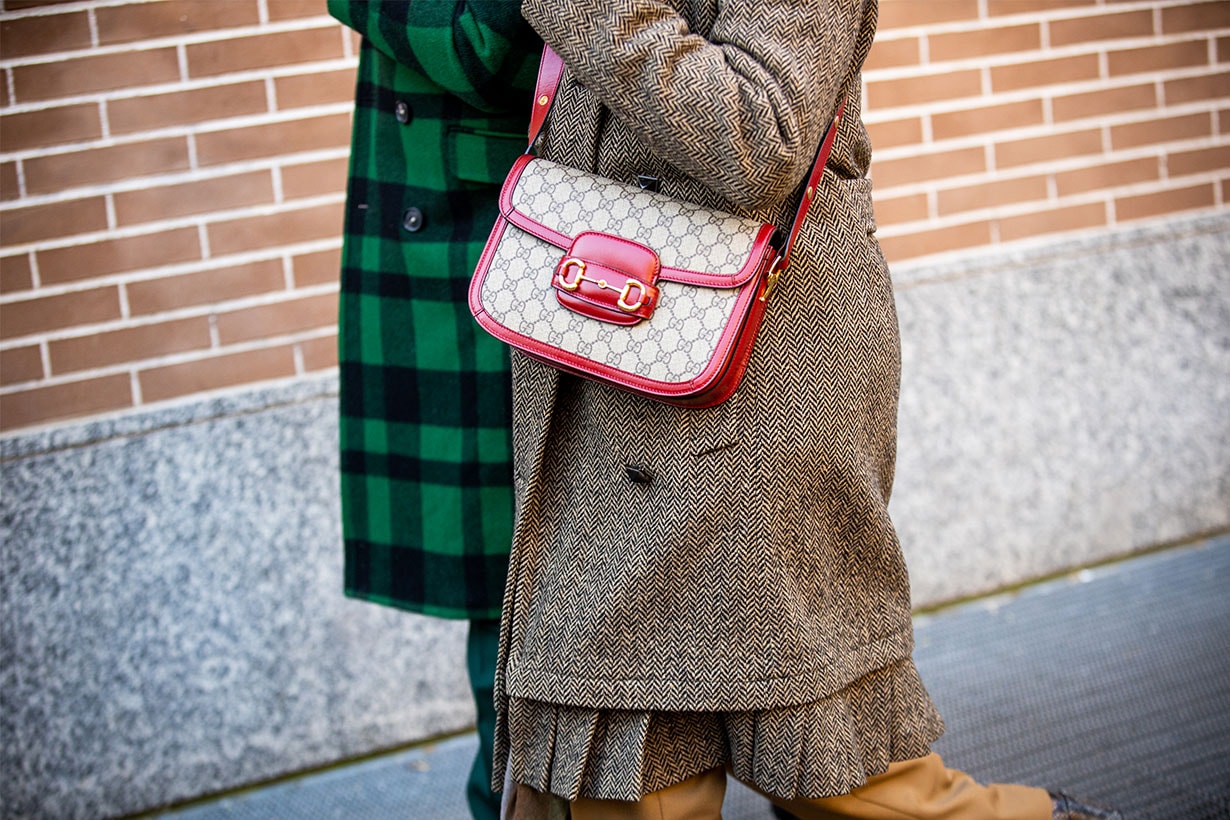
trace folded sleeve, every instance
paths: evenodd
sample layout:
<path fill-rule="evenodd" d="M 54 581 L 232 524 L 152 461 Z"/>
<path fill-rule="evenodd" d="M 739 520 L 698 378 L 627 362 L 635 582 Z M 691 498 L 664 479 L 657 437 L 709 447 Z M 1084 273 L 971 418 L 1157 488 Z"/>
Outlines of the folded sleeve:
<path fill-rule="evenodd" d="M 750 208 L 774 204 L 795 189 L 808 169 L 845 86 L 855 81 L 865 49 L 858 46 L 874 30 L 875 0 L 723 0 L 705 35 L 694 32 L 672 3 L 664 0 L 524 0 L 522 14 L 563 60 L 573 75 L 666 161 L 736 203 Z"/>
<path fill-rule="evenodd" d="M 426 77 L 450 93 L 482 111 L 498 113 L 524 104 L 524 95 L 515 91 L 532 86 L 538 58 L 539 40 L 521 15 L 519 0 L 327 0 L 330 14 L 365 37 L 371 44 L 392 59 Z"/>

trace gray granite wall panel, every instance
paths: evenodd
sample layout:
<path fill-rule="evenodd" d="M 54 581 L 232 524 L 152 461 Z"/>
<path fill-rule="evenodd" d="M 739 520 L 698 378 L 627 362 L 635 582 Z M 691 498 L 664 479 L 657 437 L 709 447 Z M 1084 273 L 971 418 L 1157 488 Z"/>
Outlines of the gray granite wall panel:
<path fill-rule="evenodd" d="M 903 391 L 900 409 L 898 474 L 891 510 L 910 564 L 916 606 L 950 600 L 1230 526 L 1230 244 L 1230 219 L 1221 216 L 1146 228 L 1011 256 L 973 260 L 962 265 L 908 270 L 898 277 L 898 302 L 903 342 Z"/>
<path fill-rule="evenodd" d="M 343 599 L 336 485 L 336 380 L 318 379 L 0 440 L 0 698 L 0 817 L 88 818 L 118 815 L 231 788 L 458 729 L 473 721 L 462 661 L 463 626 Z M 1230 220 L 1206 216 L 1018 253 L 896 271 L 905 363 L 897 485 L 892 506 L 921 605 L 964 596 L 1230 526 Z"/>
<path fill-rule="evenodd" d="M 5 817 L 80 818 L 114 816 L 304 769 L 464 727 L 473 721 L 461 658 L 464 625 L 424 618 L 342 598 L 337 500 L 335 398 L 325 397 L 259 412 L 185 424 L 9 460 L 3 470 L 3 658 L 0 686 L 4 699 L 0 784 Z"/>

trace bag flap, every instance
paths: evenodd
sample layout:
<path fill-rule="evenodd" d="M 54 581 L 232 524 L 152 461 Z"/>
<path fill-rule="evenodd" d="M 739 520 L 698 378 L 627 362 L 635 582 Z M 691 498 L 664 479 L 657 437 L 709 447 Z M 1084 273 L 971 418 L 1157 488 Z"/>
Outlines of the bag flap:
<path fill-rule="evenodd" d="M 661 259 L 661 278 L 676 282 L 714 287 L 738 287 L 759 271 L 767 254 L 776 254 L 772 241 L 777 229 L 769 225 L 641 189 L 526 154 L 515 163 L 502 190 L 500 204 L 502 214 L 510 223 L 566 251 L 577 235 L 587 231 L 618 236 L 653 249 Z"/>

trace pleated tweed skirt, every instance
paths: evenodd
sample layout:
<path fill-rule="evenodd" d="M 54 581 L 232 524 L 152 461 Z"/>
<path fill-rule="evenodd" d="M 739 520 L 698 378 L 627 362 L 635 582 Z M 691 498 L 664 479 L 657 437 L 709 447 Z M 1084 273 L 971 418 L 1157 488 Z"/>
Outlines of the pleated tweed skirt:
<path fill-rule="evenodd" d="M 867 675 L 831 696 L 809 704 L 764 711 L 715 712 L 622 711 L 571 707 L 518 698 L 508 700 L 509 766 L 512 780 L 571 801 L 579 797 L 633 801 L 715 767 L 728 767 L 737 778 L 765 792 L 782 797 L 823 797 L 848 793 L 895 762 L 924 756 L 943 731 L 942 720 L 926 693 L 913 662 L 909 658 Z"/>

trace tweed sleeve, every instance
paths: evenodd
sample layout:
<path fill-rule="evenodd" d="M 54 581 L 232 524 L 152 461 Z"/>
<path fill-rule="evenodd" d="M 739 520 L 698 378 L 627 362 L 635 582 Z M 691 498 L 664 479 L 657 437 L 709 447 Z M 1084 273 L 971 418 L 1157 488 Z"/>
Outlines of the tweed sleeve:
<path fill-rule="evenodd" d="M 571 73 L 663 159 L 737 204 L 753 208 L 773 205 L 794 191 L 808 169 L 844 89 L 854 86 L 875 26 L 876 0 L 726 0 L 703 36 L 692 29 L 673 3 L 662 0 L 524 0 L 522 11 L 528 21 L 564 60 Z"/>
<path fill-rule="evenodd" d="M 360 33 L 388 57 L 412 69 L 479 110 L 490 113 L 503 113 L 525 104 L 524 88 L 532 88 L 537 66 L 538 39 L 521 16 L 518 0 L 328 0 L 329 14 Z"/>

